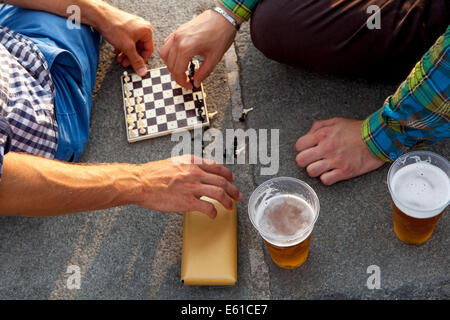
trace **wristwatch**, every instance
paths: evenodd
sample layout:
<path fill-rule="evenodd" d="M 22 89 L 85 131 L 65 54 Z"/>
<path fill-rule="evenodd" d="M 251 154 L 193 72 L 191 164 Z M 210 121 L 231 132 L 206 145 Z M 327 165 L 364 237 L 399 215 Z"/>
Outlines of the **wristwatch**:
<path fill-rule="evenodd" d="M 230 15 L 224 10 L 221 8 L 217 6 L 212 6 L 210 9 L 220 14 L 234 26 L 237 30 L 238 31 L 240 30 L 240 26 L 238 22 Z"/>

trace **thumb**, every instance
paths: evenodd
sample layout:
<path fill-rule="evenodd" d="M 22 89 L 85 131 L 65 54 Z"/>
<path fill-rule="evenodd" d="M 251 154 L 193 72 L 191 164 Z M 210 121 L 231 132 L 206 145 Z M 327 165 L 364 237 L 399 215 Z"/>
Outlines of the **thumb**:
<path fill-rule="evenodd" d="M 146 75 L 147 71 L 146 65 L 144 60 L 138 53 L 135 45 L 133 45 L 129 50 L 125 51 L 124 52 L 127 57 L 128 57 L 129 61 L 136 73 L 140 75 L 141 77 Z"/>
<path fill-rule="evenodd" d="M 202 81 L 208 77 L 218 62 L 216 59 L 212 59 L 207 57 L 205 57 L 205 59 L 201 64 L 194 77 L 194 83 L 195 87 L 199 87 L 200 86 Z"/>

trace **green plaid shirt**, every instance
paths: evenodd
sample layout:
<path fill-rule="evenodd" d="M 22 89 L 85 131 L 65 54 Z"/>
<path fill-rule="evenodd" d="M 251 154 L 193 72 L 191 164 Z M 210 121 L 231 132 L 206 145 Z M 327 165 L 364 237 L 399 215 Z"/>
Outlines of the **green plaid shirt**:
<path fill-rule="evenodd" d="M 252 11 L 256 6 L 259 1 L 260 0 L 220 0 L 219 3 L 229 10 L 231 11 L 237 16 L 242 19 L 247 21 L 251 17 Z"/>
<path fill-rule="evenodd" d="M 393 95 L 387 98 L 383 106 L 364 121 L 362 128 L 362 138 L 372 153 L 384 161 L 392 161 L 409 150 L 426 147 L 440 140 L 450 138 L 450 50 L 450 24 L 445 32 L 415 66 L 405 81 L 401 84 Z"/>

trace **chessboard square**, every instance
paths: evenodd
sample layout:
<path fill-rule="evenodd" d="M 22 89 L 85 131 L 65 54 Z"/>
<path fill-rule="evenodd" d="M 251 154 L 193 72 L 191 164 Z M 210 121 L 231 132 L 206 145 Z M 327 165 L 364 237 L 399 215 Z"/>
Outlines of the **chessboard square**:
<path fill-rule="evenodd" d="M 173 96 L 182 96 L 183 93 L 181 88 L 175 88 L 171 91 L 173 92 Z"/>
<path fill-rule="evenodd" d="M 169 98 L 173 97 L 172 90 L 166 90 L 162 92 L 163 94 L 163 98 Z"/>
<path fill-rule="evenodd" d="M 131 107 L 129 106 L 133 107 L 135 105 L 135 101 L 133 97 L 129 97 L 131 98 L 126 99 L 128 98 L 123 98 L 125 99 L 125 103 L 126 107 Z"/>
<path fill-rule="evenodd" d="M 178 128 L 183 128 L 187 126 L 188 125 L 187 120 L 188 119 L 179 119 L 181 120 L 177 120 Z"/>
<path fill-rule="evenodd" d="M 201 91 L 199 92 L 197 92 L 193 93 L 193 96 L 194 100 L 203 100 L 203 95 Z"/>
<path fill-rule="evenodd" d="M 127 91 L 127 88 L 129 92 L 132 92 L 133 88 L 133 84 L 131 83 L 127 83 L 125 86 L 125 91 Z"/>
<path fill-rule="evenodd" d="M 150 125 L 152 126 L 147 127 L 147 130 L 148 134 L 153 134 L 158 132 L 158 127 L 155 123 L 155 125 Z"/>
<path fill-rule="evenodd" d="M 155 86 L 154 84 L 152 89 L 154 93 L 163 91 L 162 86 L 161 84 L 156 84 Z"/>
<path fill-rule="evenodd" d="M 193 101 L 193 97 L 192 93 L 188 94 L 184 94 L 183 97 L 184 101 L 186 102 Z"/>
<path fill-rule="evenodd" d="M 185 119 L 187 116 L 186 111 L 183 110 L 183 111 L 176 112 L 176 116 L 177 120 Z"/>
<path fill-rule="evenodd" d="M 155 108 L 163 108 L 165 107 L 164 102 L 164 100 L 156 100 L 155 103 Z"/>
<path fill-rule="evenodd" d="M 169 68 L 161 68 L 160 71 L 160 75 L 162 76 L 166 75 L 170 75 L 170 73 L 168 69 Z"/>
<path fill-rule="evenodd" d="M 188 110 L 196 109 L 195 108 L 195 103 L 192 101 L 188 102 L 187 102 L 183 105 L 185 105 L 185 109 Z"/>
<path fill-rule="evenodd" d="M 195 118 L 197 117 L 196 110 L 194 109 L 189 109 L 191 110 L 186 110 L 186 114 L 187 118 Z"/>
<path fill-rule="evenodd" d="M 154 109 L 149 110 L 145 111 L 145 117 L 148 118 L 155 118 L 156 116 L 156 110 Z"/>
<path fill-rule="evenodd" d="M 147 126 L 153 126 L 157 124 L 157 122 L 156 117 L 150 117 L 152 118 L 148 118 L 147 121 Z"/>
<path fill-rule="evenodd" d="M 150 86 L 144 86 L 143 89 L 143 93 L 145 94 L 149 94 L 153 93 L 153 88 Z"/>
<path fill-rule="evenodd" d="M 135 89 L 142 88 L 143 86 L 142 80 L 138 80 L 140 81 L 133 82 L 133 88 Z"/>
<path fill-rule="evenodd" d="M 175 104 L 175 110 L 176 112 L 185 111 L 185 105 L 182 103 L 178 103 L 180 104 Z"/>
<path fill-rule="evenodd" d="M 143 90 L 142 88 L 138 88 L 138 89 L 133 90 L 133 96 L 136 97 L 143 96 L 144 94 Z"/>
<path fill-rule="evenodd" d="M 145 103 L 149 102 L 153 102 L 154 101 L 154 97 L 152 93 L 145 93 L 145 89 L 147 88 L 144 88 L 144 92 L 143 101 Z"/>
<path fill-rule="evenodd" d="M 178 128 L 178 124 L 177 121 L 169 121 L 167 124 L 168 129 L 173 130 L 173 129 L 177 129 Z"/>
<path fill-rule="evenodd" d="M 152 78 L 159 77 L 161 76 L 161 72 L 159 71 L 162 69 L 154 69 L 150 71 L 150 77 Z"/>
<path fill-rule="evenodd" d="M 192 94 L 192 90 L 184 88 L 185 87 L 181 87 L 183 95 L 186 94 Z"/>
<path fill-rule="evenodd" d="M 164 99 L 164 102 L 165 106 L 174 105 L 174 98 L 171 97 L 171 98 Z"/>
<path fill-rule="evenodd" d="M 174 96 L 174 104 L 184 104 L 184 99 L 182 95 L 177 95 L 179 96 Z"/>
<path fill-rule="evenodd" d="M 172 87 L 170 83 L 162 83 L 162 88 L 164 92 L 170 92 L 172 95 L 172 92 L 171 91 Z"/>
<path fill-rule="evenodd" d="M 166 118 L 168 122 L 172 121 L 176 121 L 177 120 L 176 115 L 176 113 L 168 113 L 170 114 L 166 114 Z"/>
<path fill-rule="evenodd" d="M 161 116 L 157 116 L 156 119 L 157 124 L 162 124 L 167 122 L 167 120 L 166 115 L 159 115 Z"/>
<path fill-rule="evenodd" d="M 173 104 L 171 105 L 166 105 L 165 108 L 165 113 L 168 114 L 174 113 L 176 112 L 175 107 Z"/>
<path fill-rule="evenodd" d="M 199 124 L 197 118 L 195 117 L 193 118 L 187 118 L 187 121 L 188 125 L 195 125 Z"/>
<path fill-rule="evenodd" d="M 170 75 L 170 74 L 168 75 L 162 75 L 160 79 L 161 79 L 161 83 L 165 84 L 169 84 L 171 87 L 171 83 L 172 79 Z"/>
<path fill-rule="evenodd" d="M 131 79 L 133 83 L 136 82 L 138 82 L 142 80 L 142 78 L 138 75 L 133 73 L 132 75 L 131 73 Z"/>
<path fill-rule="evenodd" d="M 202 92 L 201 87 L 196 87 L 195 89 L 194 87 L 192 91 L 195 92 L 201 92 L 201 90 Z"/>
<path fill-rule="evenodd" d="M 155 103 L 152 101 L 148 102 L 146 102 L 145 105 L 145 109 L 148 110 L 154 110 L 155 108 Z"/>
<path fill-rule="evenodd" d="M 162 92 L 158 92 L 153 94 L 155 102 L 157 100 L 162 100 L 164 97 Z"/>
<path fill-rule="evenodd" d="M 154 109 L 156 110 L 156 116 L 166 115 L 164 114 L 166 114 L 165 109 L 163 106 L 162 108 L 158 108 Z"/>
<path fill-rule="evenodd" d="M 142 80 L 142 85 L 145 89 L 145 87 L 150 87 L 152 84 L 152 80 L 149 78 L 145 79 Z"/>
<path fill-rule="evenodd" d="M 155 85 L 163 83 L 161 82 L 161 78 L 159 77 L 155 77 L 157 78 L 152 78 L 152 85 Z"/>
<path fill-rule="evenodd" d="M 158 129 L 158 132 L 163 132 L 168 130 L 168 128 L 167 123 L 164 123 L 157 125 Z"/>
<path fill-rule="evenodd" d="M 130 118 L 133 122 L 137 121 L 137 118 L 136 113 L 131 113 L 133 114 L 128 114 L 127 117 L 127 123 Z"/>
<path fill-rule="evenodd" d="M 138 130 L 136 129 L 131 130 L 127 131 L 129 132 L 129 136 L 132 138 L 134 138 L 138 136 Z"/>

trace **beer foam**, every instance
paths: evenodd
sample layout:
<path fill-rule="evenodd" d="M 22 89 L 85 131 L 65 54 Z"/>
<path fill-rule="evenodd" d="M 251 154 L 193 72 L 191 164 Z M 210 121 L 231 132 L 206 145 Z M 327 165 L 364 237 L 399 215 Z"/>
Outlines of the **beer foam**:
<path fill-rule="evenodd" d="M 450 199 L 450 180 L 447 174 L 441 169 L 427 162 L 423 161 L 407 165 L 396 172 L 392 178 L 391 185 L 391 190 L 394 194 L 393 198 L 394 202 L 399 209 L 410 216 L 418 218 L 426 218 L 435 216 L 444 210 Z"/>
<path fill-rule="evenodd" d="M 256 214 L 255 220 L 260 230 L 270 235 L 275 239 L 280 237 L 285 238 L 294 238 L 295 243 L 281 241 L 274 243 L 272 238 L 270 242 L 279 246 L 293 245 L 305 239 L 310 233 L 304 234 L 307 229 L 311 227 L 314 222 L 315 215 L 313 210 L 309 204 L 303 199 L 297 196 L 291 195 L 278 195 L 265 201 L 260 206 Z M 301 238 L 296 238 L 297 234 Z"/>

